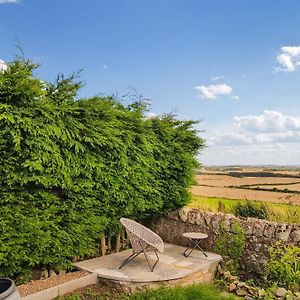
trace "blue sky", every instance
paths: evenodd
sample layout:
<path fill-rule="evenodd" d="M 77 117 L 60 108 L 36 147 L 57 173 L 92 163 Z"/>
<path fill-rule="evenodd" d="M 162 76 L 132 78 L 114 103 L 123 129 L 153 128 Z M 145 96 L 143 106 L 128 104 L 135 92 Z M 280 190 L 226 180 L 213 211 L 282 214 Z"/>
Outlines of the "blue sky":
<path fill-rule="evenodd" d="M 300 40 L 300 2 L 296 0 L 277 1 L 273 0 L 227 0 L 122 0 L 116 1 L 88 0 L 50 0 L 0 0 L 0 60 L 11 61 L 17 52 L 15 44 L 21 45 L 27 57 L 42 63 L 37 75 L 52 81 L 58 72 L 69 73 L 83 68 L 82 78 L 87 84 L 81 92 L 81 96 L 92 96 L 98 94 L 126 94 L 133 88 L 152 102 L 151 112 L 157 114 L 175 112 L 180 118 L 202 120 L 198 128 L 205 131 L 200 135 L 207 140 L 208 148 L 198 157 L 204 165 L 245 164 L 300 164 Z"/>

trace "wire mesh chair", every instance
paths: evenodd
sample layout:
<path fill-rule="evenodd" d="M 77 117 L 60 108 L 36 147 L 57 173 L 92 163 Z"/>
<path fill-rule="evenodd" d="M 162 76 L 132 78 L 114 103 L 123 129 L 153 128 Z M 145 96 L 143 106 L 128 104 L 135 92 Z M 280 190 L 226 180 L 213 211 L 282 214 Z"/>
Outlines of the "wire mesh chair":
<path fill-rule="evenodd" d="M 148 265 L 152 273 L 159 260 L 159 257 L 157 251 L 161 253 L 164 251 L 164 247 L 163 240 L 155 233 L 148 228 L 132 220 L 124 218 L 121 218 L 120 221 L 123 226 L 124 226 L 132 248 L 133 252 L 130 256 L 123 261 L 119 268 L 120 269 L 124 267 L 128 263 L 138 256 L 139 254 L 143 253 L 146 259 Z M 155 255 L 156 255 L 157 259 L 153 265 L 151 265 L 148 258 L 146 252 L 149 251 L 154 251 Z"/>

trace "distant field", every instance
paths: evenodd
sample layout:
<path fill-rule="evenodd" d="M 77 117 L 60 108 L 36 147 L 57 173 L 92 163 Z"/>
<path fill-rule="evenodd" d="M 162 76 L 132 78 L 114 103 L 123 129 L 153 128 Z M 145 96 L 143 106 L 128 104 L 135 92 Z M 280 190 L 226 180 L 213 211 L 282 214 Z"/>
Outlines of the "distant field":
<path fill-rule="evenodd" d="M 246 200 L 233 199 L 210 197 L 197 196 L 193 196 L 192 201 L 188 205 L 188 207 L 200 209 L 215 212 L 234 213 L 236 206 L 240 203 L 246 203 Z M 259 201 L 259 203 L 263 203 L 267 209 L 268 215 L 268 220 L 272 221 L 294 223 L 300 223 L 300 206 L 296 205 L 285 204 L 266 202 Z"/>
<path fill-rule="evenodd" d="M 199 185 L 211 186 L 226 187 L 232 186 L 249 185 L 254 185 L 275 184 L 281 184 L 300 183 L 300 178 L 296 178 L 274 177 L 243 177 L 241 178 L 233 177 L 225 175 L 212 175 L 208 174 L 210 175 L 197 175 L 196 178 Z"/>
<path fill-rule="evenodd" d="M 293 176 L 299 176 L 299 171 L 291 170 L 293 171 L 285 170 L 277 171 L 279 170 L 272 171 L 268 170 L 267 172 L 262 169 L 253 168 L 249 169 L 242 169 L 237 175 L 242 174 L 250 174 L 254 172 L 255 177 L 243 176 L 245 177 L 237 177 L 229 176 L 231 169 L 230 171 L 214 170 L 202 171 L 200 175 L 196 175 L 197 185 L 193 186 L 191 191 L 195 196 L 214 197 L 218 197 L 232 199 L 238 199 L 262 201 L 278 203 L 287 203 L 296 205 L 300 205 L 300 178 L 292 177 Z M 270 176 L 276 176 L 274 177 L 265 177 L 267 173 Z M 262 176 L 259 178 L 260 172 Z"/>

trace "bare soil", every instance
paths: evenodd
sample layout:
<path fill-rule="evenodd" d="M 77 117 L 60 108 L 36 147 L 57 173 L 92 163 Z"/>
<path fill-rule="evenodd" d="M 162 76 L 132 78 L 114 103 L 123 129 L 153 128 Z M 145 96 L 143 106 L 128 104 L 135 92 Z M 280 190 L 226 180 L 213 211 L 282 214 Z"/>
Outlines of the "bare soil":
<path fill-rule="evenodd" d="M 33 280 L 25 284 L 18 286 L 18 289 L 22 297 L 50 288 L 61 284 L 84 276 L 88 274 L 89 273 L 81 271 L 77 271 L 75 272 L 71 272 L 64 274 L 60 274 L 49 278 L 38 280 Z"/>

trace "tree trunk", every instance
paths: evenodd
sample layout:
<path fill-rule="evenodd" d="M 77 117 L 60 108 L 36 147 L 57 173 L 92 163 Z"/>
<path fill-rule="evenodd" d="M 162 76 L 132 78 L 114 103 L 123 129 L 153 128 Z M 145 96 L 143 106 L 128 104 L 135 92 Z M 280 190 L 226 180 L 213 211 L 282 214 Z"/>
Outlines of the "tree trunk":
<path fill-rule="evenodd" d="M 116 254 L 118 252 L 120 252 L 120 234 L 121 233 L 117 234 L 116 239 L 115 250 Z"/>
<path fill-rule="evenodd" d="M 111 238 L 110 234 L 107 238 L 107 245 L 108 253 L 111 253 L 112 251 Z"/>
<path fill-rule="evenodd" d="M 124 248 L 124 244 L 126 244 L 126 240 L 124 239 L 126 239 L 125 235 L 125 231 L 126 230 L 122 229 L 121 234 L 121 247 L 122 251 Z"/>
<path fill-rule="evenodd" d="M 102 236 L 101 239 L 101 254 L 103 257 L 106 253 L 106 245 L 105 236 Z"/>

